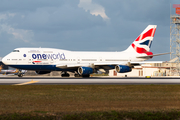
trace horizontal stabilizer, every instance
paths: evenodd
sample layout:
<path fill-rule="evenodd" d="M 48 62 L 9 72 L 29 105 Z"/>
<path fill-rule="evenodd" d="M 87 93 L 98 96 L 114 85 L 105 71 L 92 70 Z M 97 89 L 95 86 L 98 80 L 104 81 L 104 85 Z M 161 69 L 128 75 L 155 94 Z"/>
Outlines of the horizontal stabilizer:
<path fill-rule="evenodd" d="M 151 55 L 142 56 L 138 56 L 135 58 L 147 58 L 155 56 L 163 55 L 170 54 L 170 52 L 168 53 L 163 53 Z"/>

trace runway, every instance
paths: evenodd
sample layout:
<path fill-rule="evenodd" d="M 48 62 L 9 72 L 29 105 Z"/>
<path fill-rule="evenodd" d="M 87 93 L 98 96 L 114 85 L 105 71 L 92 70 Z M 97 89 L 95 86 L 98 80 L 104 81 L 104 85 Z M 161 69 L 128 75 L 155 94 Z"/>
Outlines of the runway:
<path fill-rule="evenodd" d="M 125 78 L 113 77 L 100 77 L 82 78 L 71 78 L 53 77 L 25 77 L 21 78 L 17 77 L 0 77 L 0 85 L 53 85 L 57 84 L 58 85 L 134 85 L 151 84 L 180 84 L 180 78 L 176 77 L 174 78 L 169 77 L 151 78 L 134 77 L 128 78 L 130 77 Z"/>

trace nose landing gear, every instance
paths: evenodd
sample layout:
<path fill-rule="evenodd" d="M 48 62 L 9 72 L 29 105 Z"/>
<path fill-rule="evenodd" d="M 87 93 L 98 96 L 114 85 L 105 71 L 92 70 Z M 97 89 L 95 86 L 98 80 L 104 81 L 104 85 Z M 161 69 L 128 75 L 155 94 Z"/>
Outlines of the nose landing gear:
<path fill-rule="evenodd" d="M 22 70 L 19 70 L 18 75 L 18 77 L 23 77 Z"/>
<path fill-rule="evenodd" d="M 23 77 L 23 74 L 21 73 L 22 74 L 18 74 L 18 77 Z"/>

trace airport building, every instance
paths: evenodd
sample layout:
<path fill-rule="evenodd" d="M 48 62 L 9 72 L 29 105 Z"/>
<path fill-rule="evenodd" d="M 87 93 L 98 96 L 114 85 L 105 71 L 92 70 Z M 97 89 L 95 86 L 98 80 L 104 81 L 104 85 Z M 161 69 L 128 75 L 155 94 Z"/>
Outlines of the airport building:
<path fill-rule="evenodd" d="M 149 76 L 153 77 L 154 76 L 179 76 L 175 74 L 173 74 L 169 71 L 172 71 L 173 68 L 176 67 L 176 63 L 166 62 L 158 61 L 160 62 L 153 62 L 152 60 L 152 63 L 146 63 L 139 66 L 134 66 L 136 67 L 132 68 L 132 71 L 127 73 L 118 73 L 114 70 L 110 70 L 109 72 L 109 76 L 127 77 L 136 77 L 143 76 L 141 77 Z"/>

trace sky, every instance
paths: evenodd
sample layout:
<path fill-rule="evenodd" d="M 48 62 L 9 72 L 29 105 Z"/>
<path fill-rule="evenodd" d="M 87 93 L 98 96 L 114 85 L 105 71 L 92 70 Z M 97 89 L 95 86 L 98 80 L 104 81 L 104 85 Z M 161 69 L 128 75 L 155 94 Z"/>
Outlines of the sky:
<path fill-rule="evenodd" d="M 41 47 L 62 49 L 76 51 L 121 51 L 126 49 L 139 35 L 149 24 L 157 25 L 157 29 L 154 38 L 150 51 L 154 53 L 154 54 L 168 52 L 170 51 L 170 4 L 178 4 L 178 0 L 171 0 L 169 1 L 163 0 L 103 0 L 0 0 L 0 57 L 4 57 L 4 56 L 12 51 L 16 48 L 23 47 Z M 162 56 L 155 57 L 151 60 L 169 61 L 171 55 L 164 55 Z"/>

